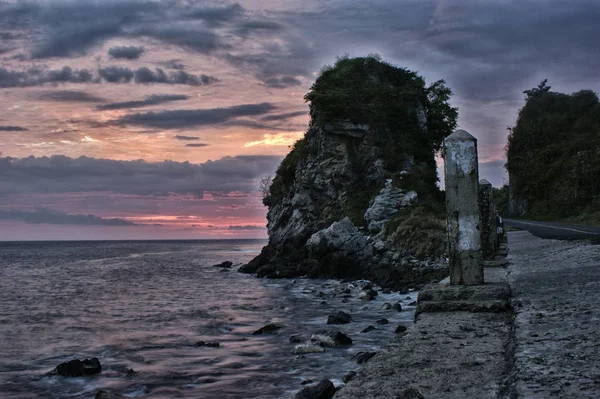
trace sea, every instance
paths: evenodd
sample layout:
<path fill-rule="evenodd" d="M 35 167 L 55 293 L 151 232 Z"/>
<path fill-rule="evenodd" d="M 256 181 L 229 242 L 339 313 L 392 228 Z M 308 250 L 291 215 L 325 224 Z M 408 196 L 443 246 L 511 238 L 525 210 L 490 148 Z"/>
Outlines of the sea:
<path fill-rule="evenodd" d="M 307 384 L 328 378 L 340 387 L 344 375 L 361 367 L 351 358 L 359 352 L 376 351 L 391 340 L 398 325 L 409 326 L 412 322 L 417 292 L 380 294 L 372 301 L 358 299 L 359 290 L 365 282 L 307 279 L 261 279 L 237 272 L 237 268 L 257 255 L 265 242 L 261 240 L 206 240 L 198 241 L 13 242 L 0 242 L 0 399 L 60 398 L 93 398 L 99 389 L 114 391 L 132 398 L 291 398 Z M 314 332 L 339 330 L 351 337 L 353 345 L 337 348 L 327 348 L 325 352 L 300 355 L 292 353 L 295 343 L 289 341 L 293 334 L 308 342 Z M 102 372 L 94 376 L 70 378 L 47 374 L 63 361 L 97 357 L 102 365 Z M 352 315 L 352 322 L 342 325 L 326 325 L 328 316 L 341 310 Z M 251 333 L 269 323 L 279 323 L 284 327 L 272 334 L 255 335 Z M 385 310 L 386 303 L 401 302 L 403 311 Z M 198 341 L 217 341 L 218 347 L 197 346 Z M 234 262 L 231 270 L 213 266 L 225 261 Z M 377 328 L 367 333 L 360 331 L 371 324 Z M 344 288 L 351 288 L 351 294 L 339 295 Z M 389 324 L 377 324 L 386 318 Z"/>

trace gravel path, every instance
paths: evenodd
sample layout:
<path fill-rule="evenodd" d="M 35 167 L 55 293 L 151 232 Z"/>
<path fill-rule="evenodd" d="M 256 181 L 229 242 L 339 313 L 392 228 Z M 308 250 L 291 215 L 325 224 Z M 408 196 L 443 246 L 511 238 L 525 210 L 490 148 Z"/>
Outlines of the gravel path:
<path fill-rule="evenodd" d="M 516 313 L 514 328 L 515 350 L 515 362 L 512 375 L 513 383 L 513 395 L 522 398 L 600 398 L 600 246 L 582 242 L 562 241 L 542 239 L 533 236 L 528 232 L 509 232 L 509 282 L 513 291 L 513 302 Z"/>

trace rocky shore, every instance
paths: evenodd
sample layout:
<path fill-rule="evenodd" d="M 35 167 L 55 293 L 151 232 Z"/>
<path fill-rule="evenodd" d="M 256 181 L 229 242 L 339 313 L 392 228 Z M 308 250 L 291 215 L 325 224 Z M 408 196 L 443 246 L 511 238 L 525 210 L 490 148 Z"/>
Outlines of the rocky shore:
<path fill-rule="evenodd" d="M 600 316 L 595 299 L 600 273 L 598 262 L 598 247 L 582 241 L 576 242 L 539 239 L 524 231 L 508 233 L 510 249 L 506 262 L 498 261 L 486 262 L 486 283 L 508 282 L 512 291 L 511 309 L 505 312 L 489 311 L 451 311 L 425 312 L 418 315 L 415 323 L 402 335 L 398 336 L 363 367 L 351 381 L 335 394 L 334 398 L 400 398 L 404 399 L 431 398 L 596 398 L 600 396 L 600 367 L 596 361 L 600 330 L 596 322 Z"/>

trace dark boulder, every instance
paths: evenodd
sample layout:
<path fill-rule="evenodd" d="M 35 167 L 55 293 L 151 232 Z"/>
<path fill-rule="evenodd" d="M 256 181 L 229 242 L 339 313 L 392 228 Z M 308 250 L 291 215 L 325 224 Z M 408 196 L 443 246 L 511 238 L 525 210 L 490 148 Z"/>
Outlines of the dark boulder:
<path fill-rule="evenodd" d="M 376 324 L 384 325 L 389 323 L 388 319 L 383 318 L 378 320 L 377 319 Z"/>
<path fill-rule="evenodd" d="M 329 315 L 328 317 L 327 324 L 345 324 L 350 323 L 352 319 L 350 315 L 347 313 L 342 311 L 338 311 L 338 313 L 334 315 Z"/>
<path fill-rule="evenodd" d="M 311 342 L 318 344 L 325 347 L 336 347 L 344 345 L 352 345 L 352 340 L 350 337 L 339 331 L 334 331 L 330 332 L 318 332 L 311 337 Z"/>
<path fill-rule="evenodd" d="M 353 358 L 350 358 L 355 361 L 359 364 L 363 364 L 370 360 L 370 359 L 376 355 L 376 352 L 359 352 L 355 355 L 351 357 Z"/>
<path fill-rule="evenodd" d="M 99 374 L 102 370 L 102 368 L 98 358 L 95 357 L 91 359 L 84 359 L 83 361 L 76 359 L 66 362 L 60 364 L 49 374 L 57 374 L 61 376 L 68 377 L 76 377 Z"/>
<path fill-rule="evenodd" d="M 354 378 L 357 374 L 355 371 L 350 371 L 342 379 L 344 383 L 347 383 Z"/>
<path fill-rule="evenodd" d="M 283 325 L 276 323 L 270 323 L 253 332 L 252 335 L 270 334 L 284 327 Z"/>
<path fill-rule="evenodd" d="M 402 311 L 402 307 L 400 303 L 394 303 L 391 308 L 391 309 L 396 311 L 398 312 Z"/>
<path fill-rule="evenodd" d="M 371 325 L 368 326 L 361 331 L 361 333 L 367 333 L 371 331 L 376 330 L 376 327 L 375 327 Z"/>
<path fill-rule="evenodd" d="M 231 261 L 225 261 L 219 264 L 215 264 L 214 267 L 227 268 L 231 268 L 233 264 Z"/>
<path fill-rule="evenodd" d="M 323 380 L 315 385 L 308 386 L 304 388 L 295 395 L 295 399 L 329 399 L 333 397 L 336 391 L 336 390 L 332 382 L 328 380 Z"/>
<path fill-rule="evenodd" d="M 395 332 L 396 334 L 403 333 L 407 331 L 407 327 L 400 325 L 395 329 Z"/>
<path fill-rule="evenodd" d="M 219 347 L 220 345 L 220 343 L 215 341 L 198 341 L 196 344 L 196 346 L 205 347 Z"/>
<path fill-rule="evenodd" d="M 96 394 L 94 398 L 97 399 L 125 399 L 125 396 L 122 395 L 114 392 L 103 390 L 99 390 Z"/>

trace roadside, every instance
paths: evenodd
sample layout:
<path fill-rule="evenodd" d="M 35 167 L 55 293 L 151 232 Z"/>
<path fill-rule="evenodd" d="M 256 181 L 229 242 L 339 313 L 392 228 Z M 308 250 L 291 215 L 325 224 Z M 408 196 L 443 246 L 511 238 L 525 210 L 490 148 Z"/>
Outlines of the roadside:
<path fill-rule="evenodd" d="M 409 399 L 432 398 L 600 398 L 600 309 L 597 298 L 600 291 L 600 252 L 596 246 L 584 241 L 562 241 L 538 238 L 526 231 L 508 232 L 509 247 L 508 270 L 501 267 L 486 267 L 486 282 L 507 280 L 512 290 L 513 312 L 428 311 L 418 315 L 416 323 L 382 350 L 359 371 L 356 377 L 335 395 L 335 399 L 366 398 L 390 398 Z"/>
<path fill-rule="evenodd" d="M 523 398 L 600 398 L 600 312 L 598 305 L 598 293 L 600 289 L 600 252 L 597 247 L 585 242 L 571 242 L 536 238 L 526 231 L 509 233 L 510 253 L 509 282 L 513 291 L 513 303 L 515 310 L 515 362 L 512 374 L 516 395 Z"/>
<path fill-rule="evenodd" d="M 576 240 L 588 239 L 596 242 L 600 242 L 600 226 L 591 226 L 554 222 L 546 222 L 515 219 L 504 219 L 505 226 L 508 228 L 516 228 L 529 231 L 534 235 L 541 238 L 557 239 Z"/>

